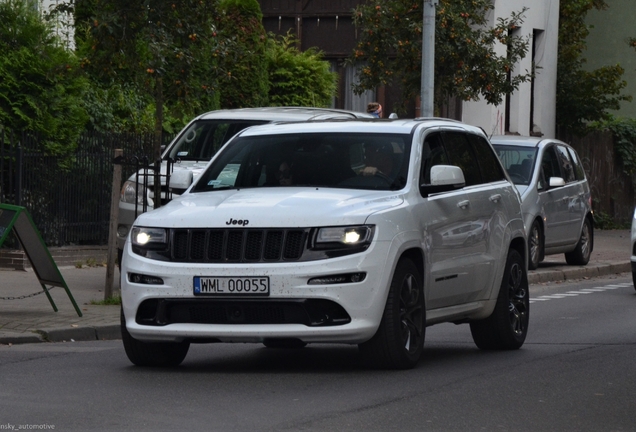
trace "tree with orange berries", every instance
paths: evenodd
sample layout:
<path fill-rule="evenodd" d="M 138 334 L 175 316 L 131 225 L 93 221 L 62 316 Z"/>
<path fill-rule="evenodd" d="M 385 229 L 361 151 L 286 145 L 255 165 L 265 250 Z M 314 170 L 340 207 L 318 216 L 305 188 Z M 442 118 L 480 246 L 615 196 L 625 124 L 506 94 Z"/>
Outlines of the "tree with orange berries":
<path fill-rule="evenodd" d="M 227 48 L 225 42 L 218 37 L 217 30 L 218 2 L 214 0 L 153 1 L 149 0 L 84 0 L 75 4 L 74 12 L 76 27 L 76 44 L 82 60 L 82 66 L 97 84 L 105 87 L 122 83 L 136 87 L 139 92 L 150 95 L 155 107 L 155 133 L 158 137 L 166 127 L 164 109 L 168 110 L 169 117 L 182 120 L 179 128 L 192 117 L 203 112 L 219 108 L 218 73 L 219 58 L 225 55 Z M 161 143 L 157 140 L 155 144 L 155 157 L 159 156 Z"/>
<path fill-rule="evenodd" d="M 526 55 L 529 46 L 528 35 L 522 35 L 515 31 L 523 21 L 525 8 L 506 19 L 500 19 L 493 25 L 488 24 L 487 16 L 494 7 L 492 0 L 440 0 L 436 10 L 435 73 L 435 105 L 437 109 L 451 95 L 466 100 L 484 99 L 489 103 L 497 105 L 501 103 L 505 95 L 516 90 L 521 83 L 530 79 L 530 71 L 523 71 L 518 74 L 509 74 L 517 62 Z M 358 94 L 385 84 L 395 85 L 402 92 L 397 111 L 404 111 L 407 103 L 419 96 L 421 83 L 422 25 L 423 10 L 421 1 L 405 0 L 372 0 L 358 6 L 355 11 L 354 20 L 358 33 L 358 43 L 347 62 L 359 66 L 358 81 L 353 90 Z M 508 48 L 506 54 L 498 55 L 495 48 L 498 43 Z"/>

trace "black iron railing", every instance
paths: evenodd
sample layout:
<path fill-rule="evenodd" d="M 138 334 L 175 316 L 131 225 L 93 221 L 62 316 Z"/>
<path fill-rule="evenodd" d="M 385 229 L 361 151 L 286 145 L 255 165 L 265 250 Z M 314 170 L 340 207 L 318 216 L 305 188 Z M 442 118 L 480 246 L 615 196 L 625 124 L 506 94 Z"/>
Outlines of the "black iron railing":
<path fill-rule="evenodd" d="M 86 132 L 81 135 L 74 151 L 63 156 L 55 156 L 45 151 L 41 141 L 37 136 L 26 132 L 10 134 L 0 129 L 0 202 L 27 207 L 47 246 L 90 245 L 107 245 L 110 211 L 110 207 L 115 149 L 122 149 L 125 161 L 137 160 L 141 163 L 122 163 L 122 182 L 144 165 L 152 153 L 154 139 L 153 135 Z M 164 144 L 168 144 L 172 136 L 163 136 Z"/>

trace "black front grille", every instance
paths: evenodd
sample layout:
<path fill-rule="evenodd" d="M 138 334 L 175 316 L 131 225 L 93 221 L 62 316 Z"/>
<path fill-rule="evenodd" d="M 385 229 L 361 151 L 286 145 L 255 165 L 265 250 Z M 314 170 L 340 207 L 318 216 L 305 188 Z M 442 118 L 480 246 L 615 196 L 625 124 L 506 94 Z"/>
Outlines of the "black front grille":
<path fill-rule="evenodd" d="M 306 247 L 309 229 L 172 229 L 171 234 L 171 241 L 170 260 L 177 262 L 201 262 L 206 263 L 295 261 L 301 258 Z"/>
<path fill-rule="evenodd" d="M 251 299 L 240 300 L 222 299 L 150 299 L 142 302 L 137 311 L 136 322 L 141 325 L 158 326 L 180 323 L 203 324 L 302 324 L 308 326 L 331 326 L 347 324 L 352 320 L 345 310 L 338 304 L 329 300 L 321 299 L 265 299 L 261 300 Z"/>

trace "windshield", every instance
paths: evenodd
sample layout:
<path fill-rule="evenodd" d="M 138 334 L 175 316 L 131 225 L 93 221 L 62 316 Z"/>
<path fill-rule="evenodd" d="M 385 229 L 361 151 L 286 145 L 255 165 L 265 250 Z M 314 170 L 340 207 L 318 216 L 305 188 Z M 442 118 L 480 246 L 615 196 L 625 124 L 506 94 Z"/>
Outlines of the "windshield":
<path fill-rule="evenodd" d="M 209 161 L 212 157 L 229 139 L 242 130 L 250 126 L 258 125 L 268 123 L 267 121 L 225 120 L 199 120 L 189 125 L 187 129 L 178 138 L 172 147 L 169 148 L 164 158 L 170 158 L 174 160 L 201 161 Z"/>
<path fill-rule="evenodd" d="M 410 150 L 410 135 L 399 134 L 329 133 L 292 134 L 240 137 L 234 140 L 207 168 L 191 192 L 201 192 L 232 188 L 280 187 L 327 187 L 382 190 L 400 190 L 406 183 Z"/>
<path fill-rule="evenodd" d="M 529 186 L 532 177 L 537 153 L 537 149 L 533 147 L 508 146 L 504 145 L 493 145 L 499 158 L 507 171 L 514 184 Z"/>

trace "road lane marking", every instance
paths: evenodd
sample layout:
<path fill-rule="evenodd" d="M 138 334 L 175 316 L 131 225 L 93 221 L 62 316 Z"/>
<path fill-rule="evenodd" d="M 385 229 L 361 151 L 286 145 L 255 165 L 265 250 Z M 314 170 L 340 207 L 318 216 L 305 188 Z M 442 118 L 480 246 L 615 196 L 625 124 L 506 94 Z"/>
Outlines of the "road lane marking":
<path fill-rule="evenodd" d="M 565 293 L 560 293 L 548 295 L 544 295 L 537 297 L 533 297 L 529 299 L 529 303 L 533 303 L 539 301 L 547 301 L 553 299 L 560 299 L 568 297 L 575 297 L 581 294 L 591 294 L 599 292 L 604 292 L 608 290 L 612 290 L 629 287 L 633 287 L 633 283 L 625 282 L 627 283 L 615 284 L 609 284 L 605 286 L 600 287 L 588 288 L 584 288 L 577 291 L 569 291 Z"/>

